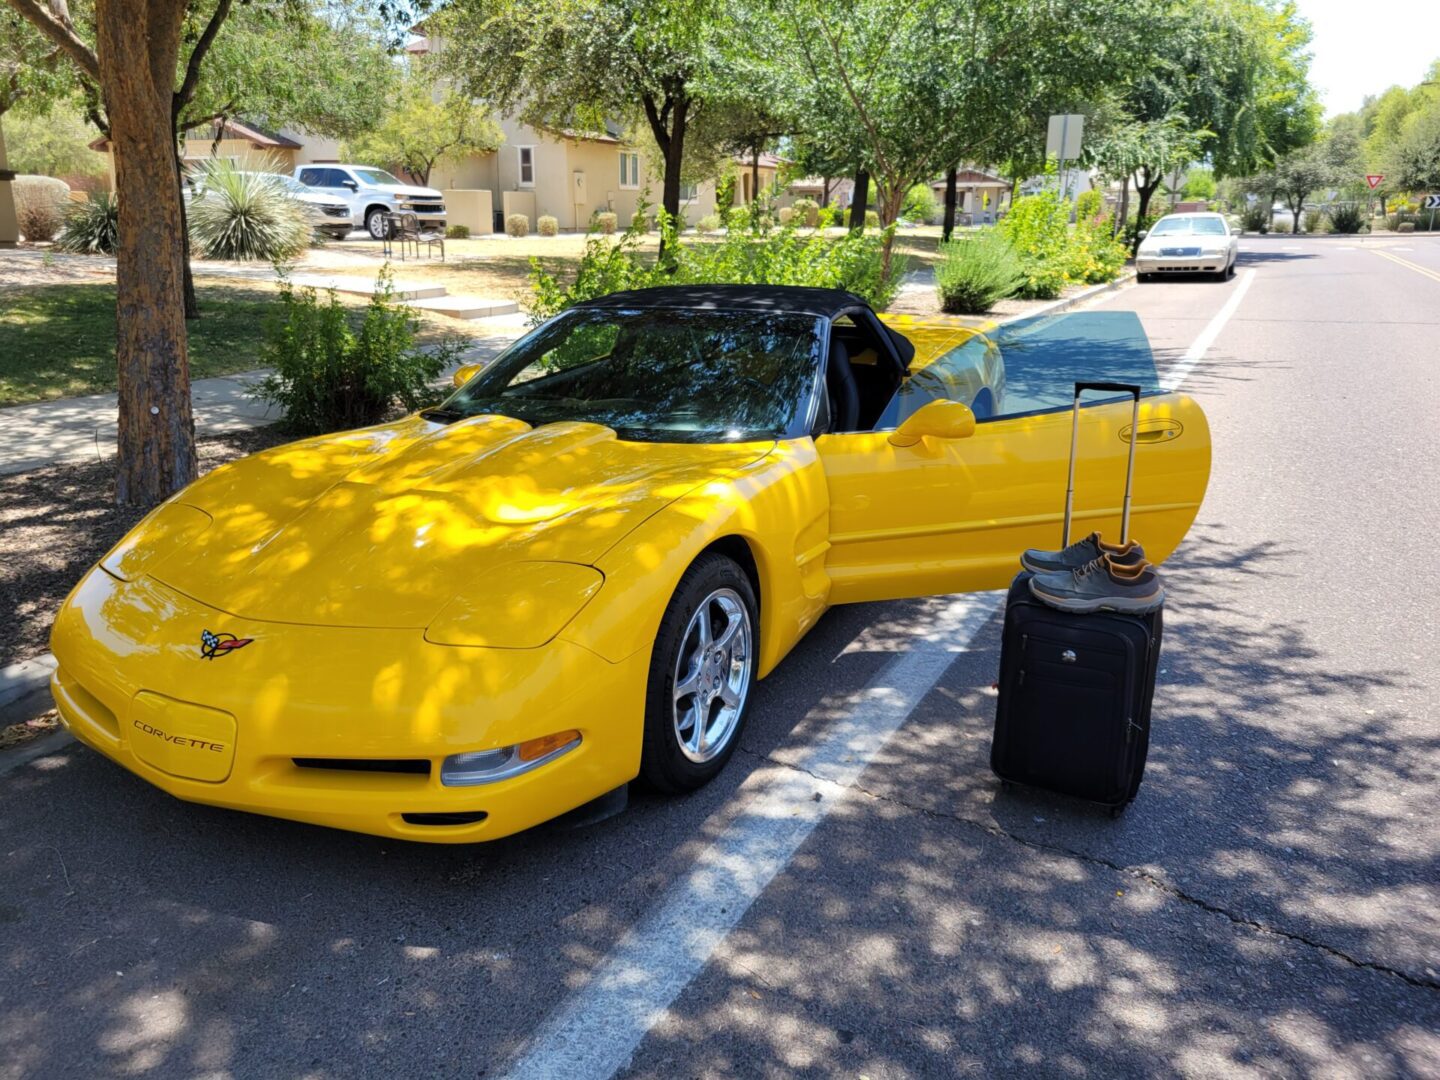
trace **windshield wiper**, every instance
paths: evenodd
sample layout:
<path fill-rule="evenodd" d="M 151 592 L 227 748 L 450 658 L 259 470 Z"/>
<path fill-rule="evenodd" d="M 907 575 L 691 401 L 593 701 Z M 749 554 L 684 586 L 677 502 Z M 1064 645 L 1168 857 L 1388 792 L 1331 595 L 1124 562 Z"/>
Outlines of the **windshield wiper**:
<path fill-rule="evenodd" d="M 442 407 L 433 407 L 419 411 L 422 418 L 448 423 L 457 421 L 466 418 L 467 414 L 459 410 Z"/>

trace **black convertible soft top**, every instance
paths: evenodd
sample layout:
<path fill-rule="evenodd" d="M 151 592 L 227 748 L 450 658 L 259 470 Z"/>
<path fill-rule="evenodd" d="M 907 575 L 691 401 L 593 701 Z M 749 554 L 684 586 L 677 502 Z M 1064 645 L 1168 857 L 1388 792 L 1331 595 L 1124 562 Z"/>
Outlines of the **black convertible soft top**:
<path fill-rule="evenodd" d="M 575 305 L 584 308 L 723 310 L 789 312 L 818 316 L 832 319 L 845 311 L 870 307 L 863 298 L 844 290 L 797 286 L 716 284 L 712 285 L 663 286 L 612 293 Z"/>

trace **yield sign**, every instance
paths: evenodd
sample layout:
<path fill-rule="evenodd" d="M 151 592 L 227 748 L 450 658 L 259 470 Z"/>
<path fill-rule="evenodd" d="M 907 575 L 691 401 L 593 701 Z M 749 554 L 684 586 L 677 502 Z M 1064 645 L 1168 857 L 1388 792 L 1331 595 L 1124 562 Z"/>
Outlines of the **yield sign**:
<path fill-rule="evenodd" d="M 1384 179 L 1384 174 L 1367 174 L 1365 178 L 1368 185 L 1371 190 L 1376 189 Z"/>

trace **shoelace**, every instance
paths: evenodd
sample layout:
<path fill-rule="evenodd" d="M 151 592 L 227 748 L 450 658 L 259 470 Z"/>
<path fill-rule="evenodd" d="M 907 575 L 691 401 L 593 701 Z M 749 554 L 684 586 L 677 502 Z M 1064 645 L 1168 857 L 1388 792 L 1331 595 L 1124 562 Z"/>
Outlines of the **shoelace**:
<path fill-rule="evenodd" d="M 1061 553 L 1062 558 L 1079 553 L 1082 549 L 1091 546 L 1092 538 L 1087 536 L 1066 546 Z"/>
<path fill-rule="evenodd" d="M 1105 556 L 1101 556 L 1076 568 L 1072 573 L 1077 583 L 1095 574 L 1105 572 Z"/>

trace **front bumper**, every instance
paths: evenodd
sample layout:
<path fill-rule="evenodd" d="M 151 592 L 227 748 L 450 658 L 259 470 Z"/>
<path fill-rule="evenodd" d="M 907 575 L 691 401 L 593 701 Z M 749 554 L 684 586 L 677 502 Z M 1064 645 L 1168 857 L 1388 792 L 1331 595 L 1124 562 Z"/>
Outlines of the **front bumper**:
<path fill-rule="evenodd" d="M 190 801 L 400 839 L 458 843 L 495 839 L 529 828 L 612 790 L 637 775 L 648 652 L 615 664 L 561 638 L 536 649 L 463 648 L 428 644 L 419 631 L 311 627 L 243 620 L 209 608 L 149 578 L 123 583 L 96 567 L 76 588 L 58 615 L 51 644 L 59 663 L 51 683 L 61 719 L 78 739 L 171 795 Z M 531 772 L 490 785 L 450 788 L 440 784 L 440 764 L 448 754 L 505 746 L 571 728 L 581 732 L 581 745 Z M 254 639 L 247 646 L 208 660 L 200 652 L 201 630 L 236 633 Z"/>
<path fill-rule="evenodd" d="M 1185 273 L 1218 272 L 1225 269 L 1228 259 L 1228 251 L 1212 255 L 1203 253 L 1177 256 L 1138 255 L 1135 263 L 1137 273 Z"/>

